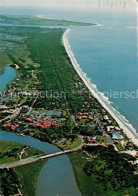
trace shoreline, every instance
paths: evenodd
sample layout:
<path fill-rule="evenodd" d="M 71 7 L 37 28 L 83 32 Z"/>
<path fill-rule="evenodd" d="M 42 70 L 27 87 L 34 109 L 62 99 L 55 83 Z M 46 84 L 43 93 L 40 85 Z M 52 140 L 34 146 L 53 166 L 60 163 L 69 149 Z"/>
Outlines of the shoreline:
<path fill-rule="evenodd" d="M 77 73 L 83 81 L 84 82 L 86 86 L 92 94 L 102 106 L 106 111 L 110 113 L 110 114 L 118 124 L 123 130 L 123 131 L 127 136 L 128 138 L 132 140 L 133 143 L 137 146 L 138 146 L 138 135 L 135 129 L 119 112 L 109 104 L 112 103 L 109 101 L 107 97 L 103 96 L 103 94 L 102 93 L 98 91 L 95 84 L 91 83 L 90 79 L 87 77 L 86 73 L 84 73 L 80 67 L 80 65 L 78 64 L 76 59 L 73 53 L 70 48 L 69 42 L 67 36 L 71 29 L 68 28 L 64 33 L 63 36 L 62 40 L 66 51 L 70 59 L 73 66 Z"/>
<path fill-rule="evenodd" d="M 0 77 L 5 74 L 6 68 L 10 68 L 9 67 L 13 69 L 14 70 L 16 75 L 15 76 L 12 80 L 7 83 L 2 91 L 1 90 L 0 88 L 0 93 L 1 93 L 5 92 L 10 84 L 11 83 L 17 79 L 18 77 L 18 75 L 17 70 L 9 66 L 5 66 L 2 74 L 0 74 Z"/>

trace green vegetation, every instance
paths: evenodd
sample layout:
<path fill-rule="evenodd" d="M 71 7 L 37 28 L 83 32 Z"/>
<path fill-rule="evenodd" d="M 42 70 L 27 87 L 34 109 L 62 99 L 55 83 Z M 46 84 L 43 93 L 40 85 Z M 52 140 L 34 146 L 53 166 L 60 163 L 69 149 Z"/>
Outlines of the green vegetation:
<path fill-rule="evenodd" d="M 0 169 L 0 193 L 5 196 L 7 196 L 17 194 L 18 194 L 20 190 L 22 192 L 24 196 L 30 196 L 34 195 L 35 189 L 34 190 L 36 180 L 41 168 L 45 162 L 45 160 L 41 160 L 43 161 L 40 161 L 23 166 L 18 167 L 13 169 Z M 22 159 L 38 155 L 44 154 L 40 151 L 32 147 L 26 148 L 27 146 L 13 142 L 0 141 L 0 164 L 2 164 L 14 162 L 20 160 L 18 154 L 16 153 L 20 153 L 25 147 L 25 150 L 22 156 Z"/>
<path fill-rule="evenodd" d="M 98 130 L 97 126 L 96 126 L 93 128 L 92 128 L 88 126 L 83 126 L 85 127 L 81 127 L 80 130 L 80 134 L 86 136 L 97 136 L 97 135 L 101 136 L 102 134 L 102 132 Z"/>
<path fill-rule="evenodd" d="M 96 147 L 86 147 L 82 149 L 85 151 L 75 152 L 69 155 L 70 159 L 72 162 L 75 174 L 76 179 L 81 192 L 82 192 L 82 195 L 93 195 L 94 191 L 97 195 L 118 196 L 131 195 L 136 195 L 137 180 L 137 176 L 133 174 L 136 169 L 136 166 L 134 166 L 126 161 L 125 159 L 128 155 L 119 154 L 114 150 L 112 146 L 110 146 L 107 148 L 102 146 L 98 146 Z"/>
<path fill-rule="evenodd" d="M 72 134 L 79 134 L 81 129 L 77 129 L 70 115 L 73 114 L 77 114 L 80 110 L 84 111 L 88 111 L 92 108 L 101 108 L 101 105 L 97 102 L 95 98 L 89 98 L 89 94 L 88 90 L 85 85 L 81 80 L 74 69 L 69 58 L 66 53 L 65 49 L 61 41 L 64 31 L 63 29 L 49 29 L 45 28 L 43 29 L 39 28 L 35 28 L 17 27 L 4 27 L 3 34 L 5 33 L 11 36 L 15 36 L 24 39 L 23 48 L 20 52 L 8 51 L 8 56 L 13 63 L 12 67 L 15 67 L 14 63 L 19 66 L 18 73 L 18 81 L 14 82 L 10 85 L 11 89 L 16 88 L 15 92 L 17 92 L 17 94 L 19 90 L 28 90 L 32 93 L 40 93 L 44 94 L 44 97 L 40 95 L 34 103 L 35 97 L 32 96 L 26 97 L 19 96 L 11 101 L 11 99 L 7 104 L 7 106 L 15 106 L 18 104 L 31 106 L 34 101 L 33 108 L 41 111 L 44 109 L 57 110 L 64 111 L 64 118 L 66 117 L 65 121 L 59 123 L 61 127 L 53 127 L 42 129 L 28 127 L 32 129 L 25 131 L 25 133 L 44 141 L 52 142 L 53 140 L 60 139 L 64 137 L 68 138 Z M 17 121 L 13 119 L 13 122 L 18 124 L 18 121 L 22 121 L 21 117 L 19 116 Z M 20 130 L 24 130 L 24 125 L 20 125 Z M 83 88 L 83 93 L 79 93 Z M 24 58 L 21 51 L 23 50 Z"/>
<path fill-rule="evenodd" d="M 40 170 L 45 163 L 46 161 L 44 160 L 42 160 L 40 161 L 26 165 L 18 167 L 13 169 L 16 174 L 17 174 L 19 180 L 19 184 L 21 188 L 21 193 L 22 191 L 23 196 L 35 196 L 35 186 L 37 178 L 39 174 Z"/>
<path fill-rule="evenodd" d="M 97 142 L 100 143 L 108 143 L 107 139 L 105 138 L 107 137 L 101 136 L 102 137 L 98 136 L 97 138 Z"/>
<path fill-rule="evenodd" d="M 47 110 L 57 110 L 64 111 L 61 117 L 65 119 L 62 122 L 59 120 L 60 127 L 51 126 L 51 127 L 42 129 L 42 128 L 33 127 L 22 121 L 22 115 L 20 115 L 11 122 L 18 124 L 20 120 L 20 127 L 16 132 L 30 135 L 44 141 L 52 142 L 64 138 L 69 138 L 73 134 L 78 135 L 78 134 L 95 136 L 96 135 L 102 135 L 99 124 L 101 120 L 102 124 L 102 115 L 99 114 L 102 107 L 94 97 L 89 97 L 89 92 L 84 83 L 80 78 L 73 67 L 61 40 L 65 29 L 60 28 L 56 29 L 27 27 L 4 27 L 1 31 L 3 40 L 6 40 L 15 46 L 13 50 L 5 49 L 5 52 L 12 62 L 11 66 L 17 69 L 18 79 L 10 85 L 9 89 L 17 93 L 21 91 L 29 91 L 32 96 L 22 96 L 21 94 L 8 102 L 6 100 L 6 105 L 16 107 L 19 103 L 21 106 L 26 105 L 29 107 L 33 106 L 33 112 Z M 90 115 L 91 119 L 79 119 L 78 112 L 89 112 L 93 110 Z M 96 114 L 99 123 L 95 123 L 93 118 Z M 7 113 L 0 113 L 0 117 L 6 117 Z M 34 114 L 30 113 L 28 116 L 36 119 Z M 33 96 L 34 92 L 38 95 L 37 99 Z M 89 126 L 90 124 L 95 126 L 93 128 Z M 77 121 L 74 123 L 73 117 Z M 17 45 L 18 47 L 21 50 L 17 50 Z M 6 20 L 9 20 L 8 15 Z M 21 17 L 20 20 L 24 20 Z M 17 64 L 19 68 L 16 68 Z M 107 124 L 102 127 L 104 128 Z"/>
<path fill-rule="evenodd" d="M 62 142 L 59 144 L 57 146 L 64 150 L 71 149 L 78 147 L 81 143 L 81 140 L 79 136 L 78 138 L 74 139 L 68 139 L 63 142 Z"/>
<path fill-rule="evenodd" d="M 120 142 L 116 144 L 117 149 L 120 151 L 124 151 L 125 149 Z"/>
<path fill-rule="evenodd" d="M 64 103 L 64 109 L 69 107 L 75 113 L 81 109 L 84 103 L 84 99 L 89 105 L 91 99 L 88 98 L 88 91 L 86 87 L 79 77 L 71 64 L 70 60 L 65 51 L 65 49 L 61 41 L 62 36 L 64 31 L 63 29 L 46 29 L 35 28 L 35 32 L 33 28 L 13 27 L 11 28 L 5 27 L 7 33 L 11 34 L 15 34 L 20 37 L 28 37 L 25 42 L 28 52 L 25 53 L 30 53 L 29 57 L 34 62 L 41 65 L 37 70 L 32 64 L 24 64 L 19 56 L 9 53 L 8 57 L 9 56 L 13 63 L 18 64 L 21 69 L 19 70 L 23 75 L 24 82 L 28 77 L 32 78 L 32 74 L 28 72 L 33 70 L 36 72 L 39 83 L 37 86 L 36 84 L 37 90 L 44 90 L 49 92 L 47 99 L 39 97 L 37 103 L 36 102 L 37 107 L 41 107 L 53 109 L 58 108 L 60 110 Z M 100 104 L 97 105 L 96 99 L 92 104 L 92 106 L 100 107 Z M 50 96 L 51 94 L 56 92 L 60 96 Z M 82 95 L 76 92 L 83 89 L 84 89 Z M 29 89 L 34 87 L 31 82 Z M 74 93 L 75 90 L 75 95 Z"/>
<path fill-rule="evenodd" d="M 2 126 L 8 122 L 4 118 L 11 114 L 9 121 L 13 124 L 17 124 L 20 126 L 16 129 L 4 128 L 17 133 L 30 135 L 41 140 L 55 143 L 62 138 L 67 138 L 66 142 L 62 142 L 59 146 L 64 149 L 74 148 L 81 143 L 80 138 L 76 137 L 80 134 L 86 136 L 97 136 L 100 143 L 107 142 L 102 135 L 109 123 L 103 119 L 103 115 L 108 115 L 113 125 L 117 126 L 116 122 L 106 111 L 102 112 L 103 108 L 93 96 L 89 97 L 89 92 L 84 83 L 80 78 L 74 69 L 68 56 L 61 40 L 65 29 L 61 28 L 55 29 L 31 27 L 4 27 L 0 29 L 0 33 L 3 47 L 2 55 L 4 55 L 3 65 L 8 64 L 16 69 L 18 74 L 18 78 L 8 86 L 5 94 L 9 97 L 10 91 L 19 95 L 10 100 L 5 100 L 1 103 L 14 110 L 18 113 L 16 117 L 13 115 L 11 110 L 0 110 L 0 118 L 2 118 Z M 136 183 L 133 181 L 138 179 L 133 175 L 136 168 L 127 162 L 124 157 L 129 160 L 133 158 L 116 153 L 111 147 L 108 148 L 102 147 L 88 147 L 79 152 L 75 152 L 69 155 L 72 162 L 78 185 L 83 195 L 93 195 L 94 191 L 98 195 L 116 196 L 135 195 L 135 191 Z M 39 162 L 17 168 L 11 171 L 18 174 L 19 178 L 18 186 L 20 186 L 24 195 L 34 195 L 34 187 L 38 174 L 43 162 Z M 28 17 L 8 16 L 2 15 L 2 19 L 4 23 L 21 24 L 36 24 L 55 25 L 85 25 L 82 23 L 73 23 L 65 21 L 49 20 L 32 17 Z M 52 115 L 49 119 L 58 124 L 45 127 L 37 126 L 42 119 L 49 118 L 46 114 L 46 110 L 63 111 L 60 117 Z M 14 147 L 6 150 L 0 154 L 4 162 L 10 157 L 10 161 L 17 159 L 17 153 L 20 147 Z M 33 149 L 28 148 L 23 155 L 23 159 L 35 153 Z M 14 178 L 7 177 L 8 181 L 15 186 Z M 29 91 L 29 96 L 22 96 L 21 91 Z M 27 116 L 32 121 L 25 120 L 23 116 Z M 83 114 L 77 114 L 81 112 L 87 115 L 82 119 Z M 2 176 L 7 175 L 6 170 Z"/>
<path fill-rule="evenodd" d="M 76 25 L 81 26 L 85 26 L 96 25 L 92 23 L 76 22 L 63 20 L 51 19 L 46 18 L 42 17 L 32 16 L 25 16 L 21 15 L 19 16 L 15 15 L 17 16 L 9 15 L 2 15 L 1 13 L 0 18 L 0 23 L 12 24 L 16 24 L 17 26 L 17 24 L 28 25 L 50 25 L 57 26 L 55 25 L 62 26 L 66 26 L 73 25 L 78 26 Z"/>
<path fill-rule="evenodd" d="M 12 169 L 0 169 L 0 195 L 8 196 L 18 194 L 19 192 L 18 188 L 19 190 L 20 188 L 18 178 L 15 172 L 14 173 Z"/>
<path fill-rule="evenodd" d="M 45 162 L 45 160 L 42 160 L 40 161 L 26 165 L 14 168 L 15 169 L 0 169 L 0 195 L 8 196 L 18 194 L 21 192 L 23 195 L 24 196 L 34 196 L 35 194 L 35 184 L 40 171 Z"/>
<path fill-rule="evenodd" d="M 18 153 L 20 154 L 23 150 L 24 148 L 24 152 L 22 156 L 22 160 L 23 159 L 33 156 L 40 155 L 44 154 L 42 152 L 36 149 L 31 147 L 27 148 L 26 147 L 28 146 L 20 144 L 14 142 L 0 141 L 0 164 L 10 163 L 15 162 L 20 160 Z"/>
<path fill-rule="evenodd" d="M 64 47 L 61 42 L 61 38 L 63 34 L 64 31 L 61 29 L 51 30 L 46 34 L 42 33 L 43 30 L 39 29 L 37 29 L 35 35 L 33 32 L 33 35 L 29 36 L 27 43 L 28 44 L 28 48 L 31 53 L 31 57 L 33 60 L 41 65 L 38 69 L 40 73 L 38 77 L 39 81 L 41 81 L 44 90 L 55 92 L 59 93 L 60 96 L 57 98 L 52 97 L 51 101 L 50 103 L 48 99 L 46 100 L 39 98 L 38 99 L 41 104 L 41 106 L 50 108 L 54 109 L 55 107 L 59 108 L 63 107 L 64 103 L 64 107 L 68 108 L 69 107 L 72 111 L 73 112 L 77 112 L 82 105 L 83 105 L 84 99 L 88 100 L 88 94 L 83 94 L 83 96 L 75 95 L 72 94 L 72 90 L 75 88 L 74 85 L 76 83 L 80 80 L 78 76 L 72 66 L 70 60 L 66 54 Z M 85 88 L 84 84 L 80 85 Z M 51 103 L 55 103 L 52 106 Z M 39 104 L 37 104 L 37 107 L 39 107 Z M 37 34 L 37 38 L 36 40 L 36 36 Z"/>

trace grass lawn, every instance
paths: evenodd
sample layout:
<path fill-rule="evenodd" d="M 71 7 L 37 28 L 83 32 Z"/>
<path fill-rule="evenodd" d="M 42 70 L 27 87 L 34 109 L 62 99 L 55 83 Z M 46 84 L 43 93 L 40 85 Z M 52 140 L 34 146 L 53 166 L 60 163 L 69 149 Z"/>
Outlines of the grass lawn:
<path fill-rule="evenodd" d="M 107 139 L 105 138 L 107 137 L 97 137 L 98 142 L 101 143 L 108 143 Z"/>
<path fill-rule="evenodd" d="M 65 150 L 70 149 L 72 149 L 80 145 L 81 144 L 81 140 L 78 136 L 78 138 L 74 140 L 70 139 L 66 140 L 67 141 L 61 142 L 59 145 L 58 143 L 58 147 L 59 147 Z"/>
<path fill-rule="evenodd" d="M 123 144 L 120 143 L 116 144 L 117 149 L 120 151 L 124 151 L 126 149 L 121 145 Z"/>
<path fill-rule="evenodd" d="M 8 163 L 12 163 L 13 162 L 18 161 L 20 160 L 18 154 L 16 154 L 20 152 L 27 146 L 13 142 L 1 141 L 0 142 L 0 164 Z M 37 155 L 41 155 L 44 153 L 34 148 L 30 147 L 29 148 L 25 150 L 25 152 L 22 157 L 23 159 L 33 156 Z"/>
<path fill-rule="evenodd" d="M 42 160 L 40 161 L 26 165 L 18 167 L 13 169 L 16 173 L 18 177 L 20 186 L 22 187 L 21 190 L 21 191 L 23 195 L 24 196 L 35 196 L 35 184 L 37 180 L 37 178 L 41 169 L 44 164 L 45 164 L 46 160 Z"/>

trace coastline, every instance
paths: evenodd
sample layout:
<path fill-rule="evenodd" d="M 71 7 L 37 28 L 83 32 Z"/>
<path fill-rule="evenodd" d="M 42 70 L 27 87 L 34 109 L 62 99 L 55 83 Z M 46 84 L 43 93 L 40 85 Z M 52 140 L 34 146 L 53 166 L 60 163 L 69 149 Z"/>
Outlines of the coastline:
<path fill-rule="evenodd" d="M 102 94 L 104 93 L 100 93 L 96 87 L 96 85 L 92 83 L 91 82 L 89 78 L 87 77 L 86 73 L 84 73 L 80 67 L 80 66 L 75 58 L 73 53 L 70 48 L 69 42 L 67 36 L 71 29 L 68 28 L 64 33 L 63 36 L 63 43 L 66 51 L 71 61 L 73 66 L 77 73 L 83 81 L 84 82 L 86 86 L 92 94 L 98 101 L 103 107 L 104 109 L 110 113 L 110 114 L 118 124 L 123 131 L 127 136 L 129 138 L 130 138 L 135 145 L 138 146 L 138 135 L 134 127 L 114 108 L 109 104 L 112 103 L 108 100 L 109 99 Z"/>

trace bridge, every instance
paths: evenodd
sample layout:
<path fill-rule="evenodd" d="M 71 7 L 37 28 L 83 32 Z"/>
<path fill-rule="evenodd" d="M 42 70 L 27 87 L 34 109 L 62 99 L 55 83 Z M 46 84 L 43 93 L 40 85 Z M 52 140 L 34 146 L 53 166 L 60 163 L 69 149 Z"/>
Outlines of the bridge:
<path fill-rule="evenodd" d="M 63 151 L 57 152 L 51 154 L 34 157 L 34 156 L 29 158 L 23 159 L 22 159 L 19 161 L 12 163 L 2 164 L 0 165 L 0 169 L 2 169 L 7 168 L 7 169 L 16 167 L 28 164 L 34 162 L 41 160 L 50 158 L 62 155 L 73 152 L 80 150 L 81 150 L 81 149 L 83 146 L 83 140 L 82 136 L 80 136 L 81 140 L 81 144 L 77 147 L 76 148 Z"/>
<path fill-rule="evenodd" d="M 0 169 L 8 168 L 6 169 L 11 168 L 17 167 L 19 166 L 28 164 L 34 162 L 44 159 L 50 158 L 61 155 L 66 154 L 71 152 L 73 150 L 65 150 L 67 151 L 63 151 L 54 153 L 47 155 L 45 155 L 37 157 L 29 157 L 31 158 L 22 159 L 19 161 L 13 163 L 9 163 L 0 165 Z"/>

